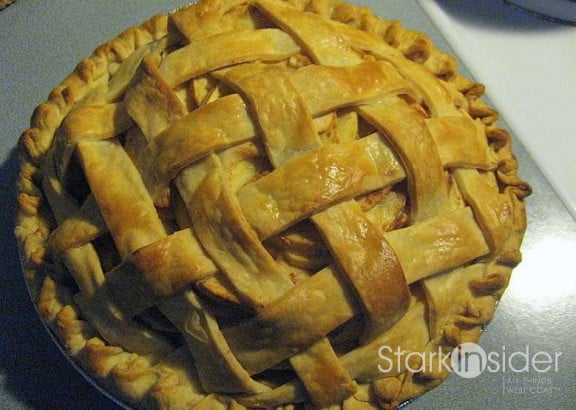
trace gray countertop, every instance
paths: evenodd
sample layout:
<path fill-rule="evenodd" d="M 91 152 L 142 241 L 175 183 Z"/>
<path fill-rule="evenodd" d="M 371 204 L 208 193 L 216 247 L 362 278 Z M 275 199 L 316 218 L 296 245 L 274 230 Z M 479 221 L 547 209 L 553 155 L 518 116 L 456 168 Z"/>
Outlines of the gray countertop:
<path fill-rule="evenodd" d="M 18 170 L 18 160 L 15 147 L 20 134 L 27 126 L 34 107 L 45 100 L 50 90 L 62 80 L 82 58 L 90 54 L 93 49 L 129 26 L 136 25 L 155 13 L 171 10 L 183 4 L 180 0 L 93 0 L 89 1 L 67 0 L 20 0 L 0 12 L 0 193 L 3 206 L 0 219 L 1 225 L 0 345 L 0 409 L 71 408 L 115 408 L 115 404 L 84 379 L 60 352 L 37 317 L 21 274 L 17 246 L 13 236 L 15 205 L 15 182 Z M 575 346 L 576 328 L 576 273 L 570 258 L 576 254 L 576 223 L 521 145 L 522 135 L 515 138 L 515 152 L 521 162 L 521 176 L 531 183 L 535 193 L 528 199 L 529 226 L 523 246 L 524 261 L 516 270 L 492 322 L 485 330 L 481 340 L 483 349 L 499 358 L 516 357 L 498 370 L 486 371 L 472 380 L 453 375 L 443 385 L 408 405 L 408 409 L 435 408 L 503 409 L 508 408 L 576 408 Z M 428 33 L 440 48 L 451 50 L 416 1 L 358 0 L 354 2 L 372 6 L 381 16 L 400 19 L 406 26 Z M 523 356 L 533 358 L 536 353 L 541 357 L 557 357 L 557 366 L 542 372 L 542 367 L 522 370 Z M 488 6 L 503 7 L 495 1 L 487 1 Z M 507 19 L 515 19 L 515 13 L 507 13 Z M 527 18 L 519 12 L 518 19 Z"/>

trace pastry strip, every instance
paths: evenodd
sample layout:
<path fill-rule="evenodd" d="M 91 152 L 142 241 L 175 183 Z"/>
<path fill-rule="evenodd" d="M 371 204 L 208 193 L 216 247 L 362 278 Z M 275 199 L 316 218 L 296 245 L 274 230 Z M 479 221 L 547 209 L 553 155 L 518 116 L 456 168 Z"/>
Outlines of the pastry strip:
<path fill-rule="evenodd" d="M 165 207 L 169 204 L 170 190 L 168 184 L 160 181 L 155 174 L 150 160 L 151 154 L 148 148 L 148 143 L 174 122 L 186 115 L 186 108 L 181 100 L 167 83 L 157 66 L 157 59 L 150 55 L 143 58 L 141 66 L 139 81 L 125 96 L 124 101 L 128 113 L 134 120 L 138 126 L 130 130 L 126 137 L 125 148 L 130 154 L 141 174 L 145 184 L 155 204 L 160 207 Z"/>
<path fill-rule="evenodd" d="M 496 181 L 489 179 L 493 175 L 483 174 L 474 169 L 458 169 L 454 171 L 454 175 L 459 188 L 466 203 L 470 205 L 479 224 L 485 233 L 493 253 L 501 251 L 506 241 L 512 232 L 513 222 L 513 207 L 509 195 L 497 192 Z"/>
<path fill-rule="evenodd" d="M 307 152 L 318 148 L 322 144 L 315 130 L 311 115 L 302 97 L 292 82 L 286 69 L 274 66 L 270 67 L 259 64 L 246 64 L 227 70 L 224 74 L 224 78 L 242 91 L 254 110 L 256 119 L 265 137 L 266 147 L 270 161 L 275 168 Z"/>
<path fill-rule="evenodd" d="M 383 133 L 398 154 L 406 169 L 410 193 L 411 217 L 415 222 L 438 214 L 447 208 L 448 202 L 447 189 L 441 161 L 432 138 L 420 113 L 399 98 L 391 97 L 379 103 L 359 107 L 359 113 Z"/>
<path fill-rule="evenodd" d="M 335 352 L 327 338 L 324 338 L 309 347 L 304 351 L 298 354 L 291 356 L 290 363 L 294 369 L 301 383 L 303 383 L 308 393 L 313 404 L 319 407 L 324 407 L 341 402 L 356 392 L 357 388 L 356 384 L 341 364 Z"/>
<path fill-rule="evenodd" d="M 182 117 L 186 112 L 185 108 L 180 100 L 171 88 L 156 65 L 152 57 L 148 56 L 143 59 L 141 66 L 140 80 L 139 83 L 129 90 L 124 99 L 124 103 L 128 113 L 137 124 L 142 132 L 149 140 L 155 137 L 166 128 L 174 121 Z"/>
<path fill-rule="evenodd" d="M 493 167 L 495 161 L 490 156 L 484 125 L 480 120 L 474 120 L 467 115 L 463 115 L 455 117 L 450 117 L 430 118 L 426 119 L 426 124 L 435 142 L 444 168 L 471 167 L 483 169 L 487 170 Z"/>
<path fill-rule="evenodd" d="M 219 99 L 201 107 L 175 122 L 150 142 L 148 149 L 153 160 L 153 165 L 158 178 L 163 181 L 170 181 L 181 170 L 195 161 L 211 152 L 248 140 L 256 135 L 256 131 L 243 100 L 239 95 L 234 94 Z"/>
<path fill-rule="evenodd" d="M 131 126 L 133 122 L 127 114 L 123 104 L 118 103 L 81 106 L 71 111 L 63 122 L 55 140 L 55 153 L 58 175 L 62 181 L 66 181 L 66 174 L 75 148 L 77 143 L 83 140 L 100 140 L 109 139 L 115 137 L 123 132 Z"/>
<path fill-rule="evenodd" d="M 66 250 L 86 244 L 108 231 L 108 229 L 102 217 L 94 196 L 91 193 L 82 204 L 81 207 L 71 214 L 72 216 L 62 221 L 56 229 L 50 234 L 50 244 L 52 248 L 58 252 L 63 252 Z"/>
<path fill-rule="evenodd" d="M 158 303 L 161 299 L 171 296 L 204 279 L 218 275 L 218 271 L 212 260 L 208 258 L 191 229 L 185 229 L 176 232 L 137 250 L 129 260 L 125 260 L 113 270 L 107 274 L 107 282 L 116 296 L 117 303 L 125 314 L 131 317 Z"/>
<path fill-rule="evenodd" d="M 201 39 L 194 41 L 188 45 L 169 54 L 161 63 L 160 70 L 168 84 L 173 87 L 198 76 L 217 69 L 240 63 L 259 60 L 264 61 L 278 61 L 283 60 L 299 52 L 300 48 L 289 35 L 279 29 L 262 29 L 258 30 L 239 32 L 233 31 L 216 34 L 206 39 Z"/>
<path fill-rule="evenodd" d="M 107 102 L 117 101 L 127 90 L 134 80 L 142 61 L 145 57 L 150 55 L 157 56 L 165 50 L 171 42 L 167 36 L 140 47 L 124 61 L 110 79 L 104 99 Z"/>
<path fill-rule="evenodd" d="M 81 106 L 71 111 L 63 122 L 63 127 L 64 131 L 72 142 L 77 142 L 85 139 L 96 140 L 109 139 L 118 135 L 130 127 L 134 123 L 127 114 L 123 104 L 121 103 L 110 103 L 97 105 Z"/>
<path fill-rule="evenodd" d="M 465 263 L 488 253 L 489 249 L 482 231 L 476 222 L 471 208 L 467 207 L 444 213 L 443 216 L 431 218 L 405 228 L 388 232 L 384 235 L 400 259 L 408 283 L 412 283 L 431 275 Z"/>
<path fill-rule="evenodd" d="M 142 270 L 143 280 L 152 286 L 157 295 L 172 295 L 187 285 L 217 274 L 217 269 L 212 260 L 208 258 L 191 229 L 185 229 L 176 232 L 143 248 L 138 249 L 133 255 L 134 264 Z"/>
<path fill-rule="evenodd" d="M 337 202 L 393 184 L 405 178 L 404 171 L 392 152 L 381 140 L 377 133 L 351 143 L 328 145 L 295 159 L 255 182 L 244 186 L 238 192 L 238 198 L 244 214 L 261 239 L 269 237 L 315 212 Z M 306 180 L 308 184 L 302 185 L 301 180 Z"/>
<path fill-rule="evenodd" d="M 357 202 L 353 200 L 338 204 L 312 216 L 312 220 L 317 225 L 335 256 L 340 266 L 347 276 L 349 282 L 359 296 L 365 315 L 365 329 L 364 340 L 369 340 L 381 334 L 399 320 L 405 313 L 408 307 L 410 299 L 410 294 L 401 265 L 393 250 L 386 240 L 382 231 L 371 223 L 366 217 Z"/>
<path fill-rule="evenodd" d="M 303 67 L 290 75 L 294 83 L 298 89 L 309 110 L 314 116 L 345 107 L 351 107 L 376 101 L 388 95 L 414 94 L 406 80 L 398 74 L 392 65 L 384 61 L 367 61 L 351 67 L 341 67 L 312 65 Z"/>
<path fill-rule="evenodd" d="M 410 83 L 415 92 L 420 95 L 433 117 L 456 116 L 461 114 L 455 106 L 453 97 L 444 84 L 430 72 L 425 68 L 419 64 L 408 60 L 385 55 L 383 56 L 378 56 L 392 63 L 397 69 Z"/>
<path fill-rule="evenodd" d="M 362 60 L 361 54 L 344 41 L 338 30 L 334 29 L 332 24 L 327 23 L 325 19 L 313 13 L 301 13 L 277 1 L 257 0 L 253 2 L 262 12 L 272 19 L 283 29 L 294 36 L 302 47 L 313 59 L 317 63 L 329 66 L 353 66 L 359 64 Z"/>
<path fill-rule="evenodd" d="M 256 28 L 250 14 L 245 11 L 246 0 L 232 0 L 225 2 L 195 3 L 174 12 L 170 14 L 170 20 L 182 35 L 190 42 L 216 34 L 221 32 L 247 30 Z"/>
<path fill-rule="evenodd" d="M 141 178 L 139 173 L 122 147 L 116 140 L 107 140 L 92 142 L 82 141 L 77 146 L 77 151 L 91 189 L 101 210 L 102 216 L 112 234 L 121 258 L 129 258 L 134 251 L 166 236 L 165 230 Z"/>

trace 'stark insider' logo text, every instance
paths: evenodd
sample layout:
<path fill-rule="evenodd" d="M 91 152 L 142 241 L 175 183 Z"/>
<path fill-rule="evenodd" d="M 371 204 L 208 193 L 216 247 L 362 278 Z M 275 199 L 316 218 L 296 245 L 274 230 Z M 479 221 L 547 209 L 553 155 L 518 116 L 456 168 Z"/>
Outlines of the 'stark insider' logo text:
<path fill-rule="evenodd" d="M 429 371 L 442 373 L 446 372 L 455 373 L 464 378 L 475 378 L 485 372 L 494 373 L 525 373 L 533 372 L 540 373 L 559 372 L 561 352 L 550 353 L 543 351 L 532 352 L 527 345 L 522 351 L 507 351 L 504 345 L 501 350 L 486 352 L 480 345 L 473 343 L 462 343 L 454 349 L 451 354 L 445 354 L 439 346 L 438 351 L 424 352 L 406 352 L 398 347 L 394 349 L 388 346 L 380 346 L 378 354 L 381 361 L 378 365 L 379 372 L 388 373 L 395 373 L 405 371 L 416 373 Z"/>

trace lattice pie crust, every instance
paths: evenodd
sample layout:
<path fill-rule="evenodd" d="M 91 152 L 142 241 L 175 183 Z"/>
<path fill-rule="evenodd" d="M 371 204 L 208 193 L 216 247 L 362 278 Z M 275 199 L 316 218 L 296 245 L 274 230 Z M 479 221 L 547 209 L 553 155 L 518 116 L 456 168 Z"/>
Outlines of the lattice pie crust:
<path fill-rule="evenodd" d="M 499 115 L 482 101 L 483 86 L 457 75 L 455 59 L 435 49 L 426 36 L 403 28 L 400 23 L 377 18 L 369 10 L 333 0 L 204 0 L 167 15 L 157 16 L 101 46 L 50 94 L 48 101 L 37 108 L 19 143 L 24 159 L 19 180 L 17 235 L 21 243 L 26 277 L 41 314 L 69 351 L 96 379 L 135 407 L 188 408 L 300 407 L 375 408 L 395 406 L 440 384 L 449 373 L 436 365 L 412 372 L 413 365 L 382 372 L 382 352 L 449 352 L 460 343 L 477 340 L 520 257 L 519 249 L 525 228 L 524 198 L 531 190 L 519 177 L 508 134 L 494 123 Z"/>

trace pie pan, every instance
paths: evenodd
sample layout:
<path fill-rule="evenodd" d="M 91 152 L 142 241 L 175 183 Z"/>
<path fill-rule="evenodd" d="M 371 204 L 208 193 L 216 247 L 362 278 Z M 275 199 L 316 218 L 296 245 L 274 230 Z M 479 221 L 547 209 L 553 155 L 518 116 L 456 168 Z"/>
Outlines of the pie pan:
<path fill-rule="evenodd" d="M 373 355 L 383 346 L 446 354 L 461 343 L 477 340 L 520 257 L 518 250 L 525 227 L 523 199 L 531 190 L 518 176 L 508 134 L 494 122 L 498 114 L 481 100 L 483 87 L 457 74 L 454 60 L 437 50 L 424 35 L 374 17 L 364 9 L 330 2 L 313 2 L 304 13 L 273 1 L 257 1 L 247 23 L 262 24 L 244 41 L 220 32 L 204 35 L 264 48 L 257 57 L 232 57 L 232 62 L 217 63 L 209 79 L 189 74 L 190 46 L 204 47 L 195 40 L 197 26 L 208 31 L 231 20 L 210 18 L 216 2 L 201 2 L 202 13 L 181 9 L 169 18 L 179 31 L 175 36 L 166 16 L 156 17 L 99 48 L 40 105 L 20 142 L 25 156 L 20 179 L 18 235 L 33 296 L 42 315 L 77 360 L 105 384 L 134 404 L 225 405 L 276 406 L 310 401 L 315 405 L 395 406 L 438 385 L 448 374 L 423 370 L 376 374 Z M 240 121 L 225 133 L 239 139 L 229 146 L 202 136 L 202 167 L 189 171 L 190 138 L 179 134 L 213 121 L 207 114 L 219 114 L 218 127 L 226 126 L 227 114 Z M 275 144 L 276 133 L 290 133 L 291 120 L 268 96 L 269 92 L 294 94 L 297 134 L 310 133 L 308 140 Z M 253 276 L 282 271 L 285 262 L 290 266 L 289 279 L 305 291 L 271 290 L 265 276 L 255 281 Z M 348 42 L 339 52 L 315 44 L 312 27 L 323 27 L 329 39 Z M 186 252 L 195 246 L 214 260 L 201 259 L 193 274 L 183 270 L 199 262 Z M 328 300 L 337 317 L 324 320 L 318 300 Z M 417 144 L 405 135 L 404 120 L 425 139 Z M 230 160 L 242 175 L 222 182 Z M 304 176 L 309 191 L 301 184 L 287 191 L 293 176 Z M 200 171 L 199 185 L 195 187 L 181 175 Z M 83 250 L 92 245 L 100 258 L 95 266 Z M 327 369 L 314 367 L 331 359 L 333 373 L 322 381 Z M 385 271 L 386 283 L 361 279 Z M 321 190 L 324 203 L 308 202 L 314 190 Z M 297 42 L 271 26 L 270 22 L 296 34 Z M 267 323 L 286 316 L 289 324 L 267 328 Z M 264 144 L 239 145 L 261 133 Z M 267 64 L 287 52 L 286 66 Z M 178 88 L 190 81 L 194 100 L 188 108 L 188 89 Z M 289 192 L 288 209 L 282 201 L 265 202 Z M 257 343 L 259 331 L 280 332 Z M 248 378 L 233 360 L 238 360 L 257 378 Z M 364 356 L 372 356 L 369 370 L 359 368 Z M 352 351 L 324 355 L 324 349 L 344 350 L 351 345 Z M 176 186 L 182 198 L 176 199 L 165 190 Z M 340 177 L 353 187 L 354 193 L 342 190 Z M 362 246 L 351 260 L 347 251 L 352 246 Z M 455 128 L 466 143 L 449 138 Z M 382 212 L 367 218 L 362 212 L 380 208 Z M 161 184 L 163 176 L 177 179 L 174 185 Z M 214 365 L 225 357 L 230 360 L 223 370 Z M 318 230 L 328 246 L 317 248 Z M 312 304 L 303 309 L 297 301 L 312 298 Z M 307 166 L 324 162 L 315 175 Z M 237 10 L 232 7 L 218 16 L 227 18 Z M 417 340 L 395 340 L 418 332 Z M 352 287 L 353 300 L 339 293 Z M 299 227 L 278 237 L 290 223 Z M 436 251 L 424 262 L 416 255 Z M 228 342 L 239 359 L 230 358 L 227 346 Z M 445 303 L 456 292 L 455 308 Z M 299 198 L 296 215 L 292 210 L 294 198 Z M 343 221 L 349 221 L 349 231 L 342 233 Z M 285 307 L 290 298 L 297 302 L 294 308 Z M 250 273 L 239 281 L 236 271 Z M 310 218 L 315 228 L 299 221 Z M 165 84 L 156 76 L 163 70 Z M 208 281 L 223 271 L 222 279 Z M 287 357 L 299 378 L 287 366 Z M 111 117 L 114 131 L 106 128 Z M 254 126 L 252 110 L 259 116 Z M 190 203 L 203 206 L 187 210 Z"/>

